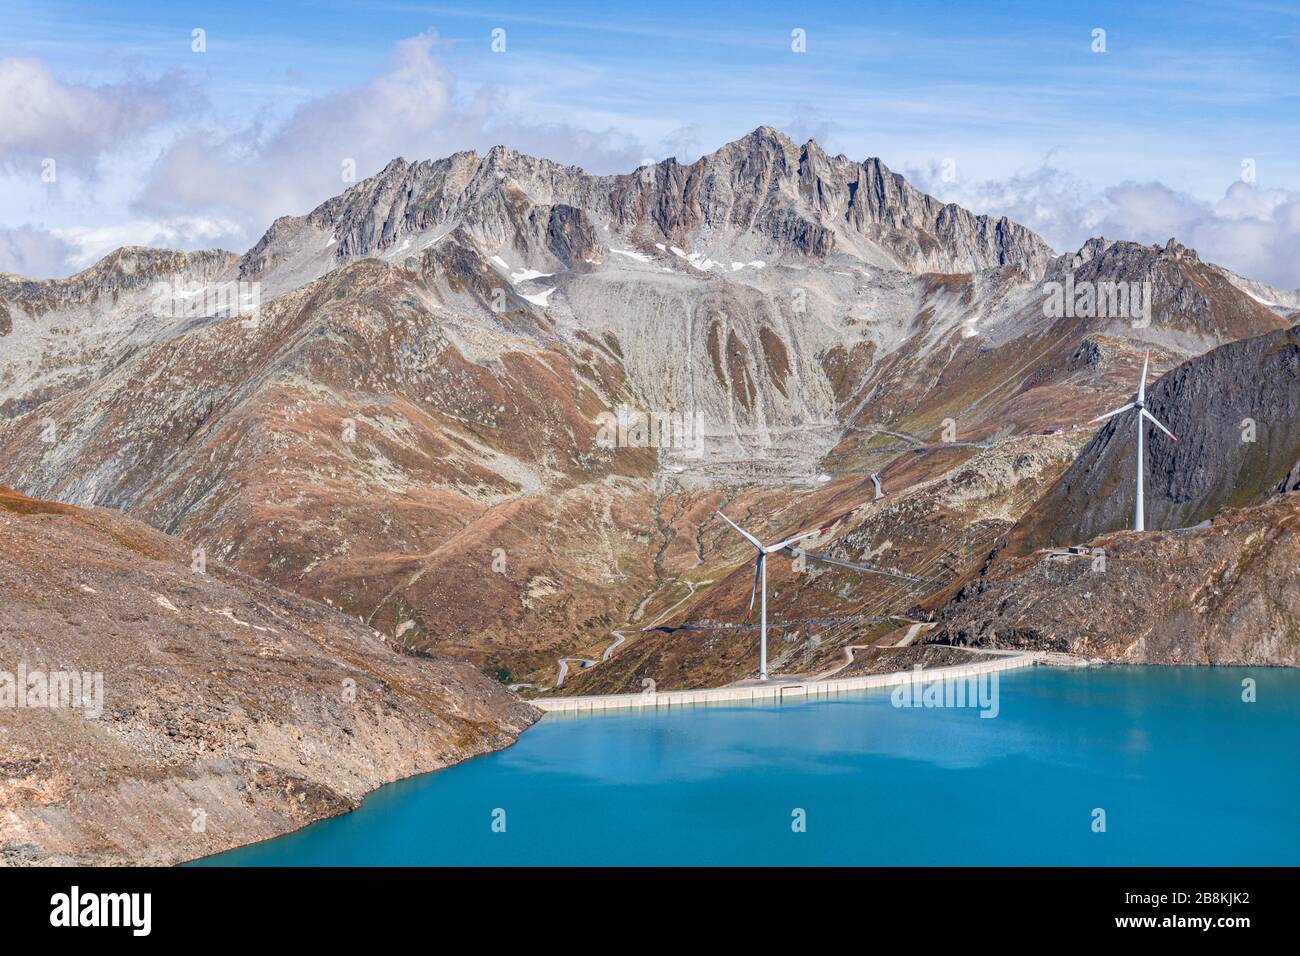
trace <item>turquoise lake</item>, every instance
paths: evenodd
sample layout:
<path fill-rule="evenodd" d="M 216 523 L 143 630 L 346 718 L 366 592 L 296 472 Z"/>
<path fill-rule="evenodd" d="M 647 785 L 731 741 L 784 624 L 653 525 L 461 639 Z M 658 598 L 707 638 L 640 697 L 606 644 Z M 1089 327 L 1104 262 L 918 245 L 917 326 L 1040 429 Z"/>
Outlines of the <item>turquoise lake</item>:
<path fill-rule="evenodd" d="M 989 720 L 971 708 L 896 709 L 887 689 L 820 701 L 545 717 L 510 749 L 383 788 L 367 798 L 360 809 L 276 839 L 198 861 L 208 865 L 1298 865 L 1300 857 L 1300 671 L 1258 668 L 1033 668 L 1000 675 L 998 716 Z M 1244 678 L 1256 681 L 1256 702 L 1242 702 Z M 1094 832 L 1094 809 L 1105 810 L 1105 832 Z M 505 832 L 493 832 L 494 811 L 504 810 Z M 792 829 L 797 808 L 805 813 L 806 832 Z"/>

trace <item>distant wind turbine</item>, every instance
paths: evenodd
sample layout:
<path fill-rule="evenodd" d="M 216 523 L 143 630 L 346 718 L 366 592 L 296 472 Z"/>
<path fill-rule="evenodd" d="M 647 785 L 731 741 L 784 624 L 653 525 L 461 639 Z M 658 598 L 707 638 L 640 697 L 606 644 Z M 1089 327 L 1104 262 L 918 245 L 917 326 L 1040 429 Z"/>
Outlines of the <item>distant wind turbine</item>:
<path fill-rule="evenodd" d="M 1149 349 L 1146 353 L 1136 401 L 1128 403 L 1120 408 L 1093 419 L 1089 424 L 1105 420 L 1135 408 L 1139 411 L 1136 421 L 1137 427 L 1137 458 L 1135 511 L 1133 531 L 1144 532 L 1144 490 L 1143 485 L 1144 435 L 1145 429 L 1143 418 L 1148 419 L 1173 440 L 1177 442 L 1177 437 L 1147 410 L 1145 404 L 1145 384 L 1148 370 Z"/>
<path fill-rule="evenodd" d="M 801 533 L 770 546 L 765 546 L 755 537 L 736 524 L 719 509 L 714 511 L 755 547 L 758 552 L 755 564 L 755 579 L 746 620 L 752 615 L 755 598 L 761 594 L 760 603 L 760 680 L 768 680 L 766 631 L 767 625 L 766 576 L 766 559 L 767 555 L 781 551 L 798 541 L 820 533 L 830 527 L 834 522 L 806 532 Z"/>

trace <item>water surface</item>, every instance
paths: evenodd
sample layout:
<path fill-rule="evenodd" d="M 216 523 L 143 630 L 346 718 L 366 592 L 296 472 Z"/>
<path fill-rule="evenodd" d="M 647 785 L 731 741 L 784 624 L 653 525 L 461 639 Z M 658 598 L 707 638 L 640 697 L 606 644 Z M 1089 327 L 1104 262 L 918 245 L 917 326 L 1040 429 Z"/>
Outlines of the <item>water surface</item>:
<path fill-rule="evenodd" d="M 1300 864 L 1300 671 L 1257 668 L 1122 668 L 1062 669 L 1038 667 L 1001 674 L 999 716 L 987 720 L 974 709 L 902 709 L 892 706 L 888 689 L 827 700 L 547 717 L 507 750 L 377 790 L 356 812 L 200 862 L 233 865 L 1199 865 Z M 1242 702 L 1242 680 L 1257 681 L 1257 702 Z M 1094 832 L 1095 809 L 1105 811 L 1105 832 Z M 796 809 L 806 816 L 806 832 L 793 832 Z M 493 832 L 497 811 L 504 811 L 505 832 Z"/>

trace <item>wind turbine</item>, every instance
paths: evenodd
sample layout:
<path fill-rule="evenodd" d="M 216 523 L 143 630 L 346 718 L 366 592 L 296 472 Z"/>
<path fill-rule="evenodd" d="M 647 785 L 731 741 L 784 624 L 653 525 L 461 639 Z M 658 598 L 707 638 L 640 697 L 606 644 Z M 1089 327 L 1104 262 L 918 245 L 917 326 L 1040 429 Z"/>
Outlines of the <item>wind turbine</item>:
<path fill-rule="evenodd" d="M 1120 408 L 1093 419 L 1090 424 L 1108 419 L 1134 408 L 1139 411 L 1136 421 L 1137 427 L 1137 459 L 1135 513 L 1133 531 L 1144 532 L 1144 494 L 1143 483 L 1144 435 L 1145 429 L 1143 418 L 1147 419 L 1168 435 L 1172 440 L 1177 441 L 1177 437 L 1145 408 L 1145 383 L 1148 369 L 1149 349 L 1146 353 L 1136 401 L 1128 403 Z"/>
<path fill-rule="evenodd" d="M 736 524 L 719 509 L 714 511 L 752 544 L 758 551 L 755 564 L 755 579 L 746 620 L 752 615 L 755 598 L 761 591 L 760 610 L 760 680 L 768 680 L 766 635 L 767 619 L 766 582 L 766 561 L 767 555 L 781 551 L 798 541 L 815 535 L 829 528 L 834 522 L 806 532 L 801 533 L 770 546 L 765 546 L 755 537 Z"/>

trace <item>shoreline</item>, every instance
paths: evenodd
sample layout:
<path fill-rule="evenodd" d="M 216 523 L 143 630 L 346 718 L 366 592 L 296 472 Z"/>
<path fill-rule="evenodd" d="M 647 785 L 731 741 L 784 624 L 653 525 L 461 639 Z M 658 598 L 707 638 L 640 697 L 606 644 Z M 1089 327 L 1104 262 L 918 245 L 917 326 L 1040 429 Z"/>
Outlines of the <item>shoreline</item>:
<path fill-rule="evenodd" d="M 355 806 L 311 820 L 283 832 L 227 847 L 218 851 L 175 861 L 171 866 L 190 866 L 205 860 L 211 860 L 241 848 L 275 840 L 330 819 L 356 812 L 371 795 L 388 786 L 436 773 L 511 748 L 550 712 L 589 713 L 594 711 L 638 709 L 649 706 L 707 706 L 711 703 L 719 703 L 835 696 L 868 688 L 895 686 L 912 682 L 917 675 L 924 681 L 944 678 L 960 679 L 982 673 L 1022 668 L 1042 662 L 1049 652 L 1035 651 L 997 651 L 994 659 L 973 664 L 949 665 L 917 671 L 900 671 L 842 679 L 792 681 L 788 678 L 777 678 L 764 685 L 733 684 L 718 688 L 662 692 L 654 695 L 636 694 L 521 700 L 542 712 L 542 716 L 525 728 L 506 746 L 485 751 L 448 765 L 421 771 L 382 783 L 360 796 Z M 618 701 L 628 699 L 634 703 L 599 706 L 541 706 L 603 700 Z M 684 694 L 695 699 L 683 700 Z"/>
<path fill-rule="evenodd" d="M 996 655 L 993 659 L 979 662 L 827 680 L 807 680 L 773 679 L 763 683 L 742 683 L 710 688 L 614 695 L 598 695 L 533 699 L 529 703 L 545 713 L 584 713 L 600 711 L 692 706 L 724 703 L 836 696 L 862 690 L 946 679 L 958 679 L 1033 666 L 1045 661 L 1048 651 L 1022 651 Z"/>
<path fill-rule="evenodd" d="M 212 853 L 174 862 L 173 866 L 189 866 L 219 857 L 244 847 L 273 841 L 331 819 L 356 812 L 376 792 L 399 783 L 433 775 L 463 764 L 499 753 L 516 745 L 531 728 L 541 723 L 549 712 L 573 717 L 605 711 L 617 712 L 663 706 L 695 708 L 746 702 L 819 699 L 851 694 L 865 690 L 947 679 L 958 680 L 981 674 L 1043 666 L 1066 670 L 1101 666 L 1144 667 L 1237 668 L 1259 666 L 1281 669 L 1295 669 L 1277 665 L 1213 664 L 1209 665 L 1118 662 L 1074 656 L 1059 652 L 1002 650 L 991 659 L 976 663 L 892 672 L 838 680 L 808 681 L 777 678 L 764 685 L 739 683 L 716 688 L 662 692 L 655 695 L 641 694 L 556 698 L 544 702 L 552 705 L 578 702 L 579 706 L 541 707 L 542 701 L 528 701 L 544 714 L 504 747 L 488 750 L 452 764 L 419 772 L 384 783 L 363 795 L 355 807 L 310 821 L 299 827 Z M 581 705 L 594 701 L 625 702 L 593 707 Z"/>

